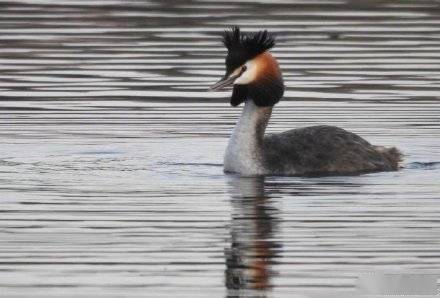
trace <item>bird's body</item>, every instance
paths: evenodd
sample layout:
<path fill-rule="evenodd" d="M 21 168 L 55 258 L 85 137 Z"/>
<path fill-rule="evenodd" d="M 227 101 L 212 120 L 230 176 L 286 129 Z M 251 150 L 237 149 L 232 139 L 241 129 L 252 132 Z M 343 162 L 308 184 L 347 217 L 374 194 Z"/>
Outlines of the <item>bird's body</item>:
<path fill-rule="evenodd" d="M 389 148 L 373 145 L 357 135 L 337 127 L 324 125 L 293 129 L 279 134 L 264 134 L 272 113 L 273 106 L 280 100 L 284 91 L 284 87 L 281 71 L 276 60 L 267 50 L 274 45 L 274 40 L 264 31 L 249 35 L 241 34 L 239 28 L 234 28 L 232 32 L 225 32 L 224 42 L 228 49 L 228 56 L 226 60 L 227 72 L 224 78 L 212 87 L 214 91 L 229 85 L 234 85 L 231 101 L 231 105 L 236 106 L 244 102 L 244 108 L 231 136 L 224 157 L 224 168 L 225 172 L 237 173 L 245 176 L 268 175 L 339 175 L 356 174 L 368 172 L 397 170 L 401 155 L 399 151 L 393 147 Z"/>
<path fill-rule="evenodd" d="M 335 126 L 321 125 L 290 130 L 282 133 L 269 135 L 264 138 L 265 171 L 269 174 L 310 175 L 342 175 L 381 171 L 390 171 L 397 170 L 400 159 L 400 152 L 394 147 L 389 148 L 372 145 L 364 139 L 357 135 Z"/>
<path fill-rule="evenodd" d="M 258 107 L 251 101 L 246 101 L 243 111 L 230 138 L 224 157 L 224 168 L 226 172 L 239 173 L 246 176 L 261 175 L 318 175 L 353 174 L 378 171 L 388 171 L 397 170 L 401 154 L 394 148 L 385 148 L 372 145 L 361 137 L 338 127 L 322 125 L 293 129 L 277 134 L 265 134 L 265 130 L 271 115 L 272 107 Z"/>

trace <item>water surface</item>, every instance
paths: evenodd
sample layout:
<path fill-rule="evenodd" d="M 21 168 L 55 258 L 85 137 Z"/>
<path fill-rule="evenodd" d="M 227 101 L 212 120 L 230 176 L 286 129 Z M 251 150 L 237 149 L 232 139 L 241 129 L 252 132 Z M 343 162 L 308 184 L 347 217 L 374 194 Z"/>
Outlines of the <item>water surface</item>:
<path fill-rule="evenodd" d="M 383 272 L 437 272 L 440 266 L 440 104 L 440 49 L 439 8 L 435 1 L 251 1 L 187 1 L 22 1 L 0 1 L 0 238 L 0 296 L 83 297 L 113 296 L 190 297 L 242 297 L 258 295 L 272 297 L 340 297 L 353 294 L 359 274 Z M 267 28 L 278 35 L 278 43 L 273 52 L 282 65 L 287 91 L 282 102 L 276 107 L 268 132 L 278 132 L 297 127 L 320 124 L 336 125 L 359 134 L 375 144 L 399 147 L 405 154 L 402 171 L 355 176 L 310 178 L 290 177 L 241 178 L 222 174 L 222 158 L 228 137 L 241 109 L 228 106 L 228 93 L 206 93 L 206 88 L 224 74 L 224 50 L 218 36 L 229 24 L 241 24 L 246 31 Z"/>

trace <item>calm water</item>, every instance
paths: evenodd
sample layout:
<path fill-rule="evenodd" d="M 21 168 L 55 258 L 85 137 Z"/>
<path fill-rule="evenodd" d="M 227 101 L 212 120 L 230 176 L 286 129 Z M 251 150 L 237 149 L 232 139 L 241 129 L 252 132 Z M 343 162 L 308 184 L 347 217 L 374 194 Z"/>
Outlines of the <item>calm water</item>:
<path fill-rule="evenodd" d="M 0 296 L 83 297 L 111 296 L 190 297 L 340 297 L 354 294 L 359 274 L 384 272 L 438 272 L 440 262 L 440 10 L 435 1 L 261 1 L 257 4 L 246 1 L 221 2 L 217 1 L 16 1 L 0 1 Z M 204 91 L 224 73 L 224 50 L 217 35 L 229 24 L 238 24 L 249 30 L 266 28 L 278 34 L 278 43 L 273 52 L 282 65 L 287 87 L 286 98 L 277 106 L 268 131 L 278 132 L 297 127 L 319 124 L 337 125 L 362 135 L 373 143 L 399 147 L 405 154 L 404 168 L 400 172 L 371 174 L 352 177 L 305 178 L 291 177 L 241 178 L 222 174 L 222 159 L 228 136 L 241 109 L 228 106 L 228 93 L 208 93 Z"/>

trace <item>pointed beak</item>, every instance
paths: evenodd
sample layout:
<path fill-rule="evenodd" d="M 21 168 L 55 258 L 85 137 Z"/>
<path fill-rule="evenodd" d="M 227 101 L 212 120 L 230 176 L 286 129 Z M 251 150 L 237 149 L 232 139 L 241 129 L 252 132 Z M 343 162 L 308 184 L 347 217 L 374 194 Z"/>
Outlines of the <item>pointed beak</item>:
<path fill-rule="evenodd" d="M 226 77 L 223 78 L 219 81 L 213 85 L 207 90 L 210 91 L 219 91 L 225 89 L 225 88 L 230 86 L 234 84 L 235 79 L 239 76 L 235 75 L 234 76 Z"/>

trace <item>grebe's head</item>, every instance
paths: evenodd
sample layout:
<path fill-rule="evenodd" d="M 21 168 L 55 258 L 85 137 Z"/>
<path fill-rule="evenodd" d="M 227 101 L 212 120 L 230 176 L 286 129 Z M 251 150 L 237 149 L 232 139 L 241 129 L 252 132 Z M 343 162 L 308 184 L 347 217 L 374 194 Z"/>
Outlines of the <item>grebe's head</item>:
<path fill-rule="evenodd" d="M 234 27 L 230 30 L 225 31 L 223 38 L 223 42 L 228 51 L 225 63 L 226 65 L 226 75 L 209 89 L 214 91 L 221 90 L 229 86 L 233 86 L 233 91 L 231 99 L 231 105 L 236 106 L 248 99 L 252 99 L 257 106 L 273 106 L 280 100 L 284 92 L 284 86 L 281 72 L 276 59 L 267 51 L 275 45 L 275 40 L 266 30 L 254 33 L 242 33 L 238 27 Z"/>

